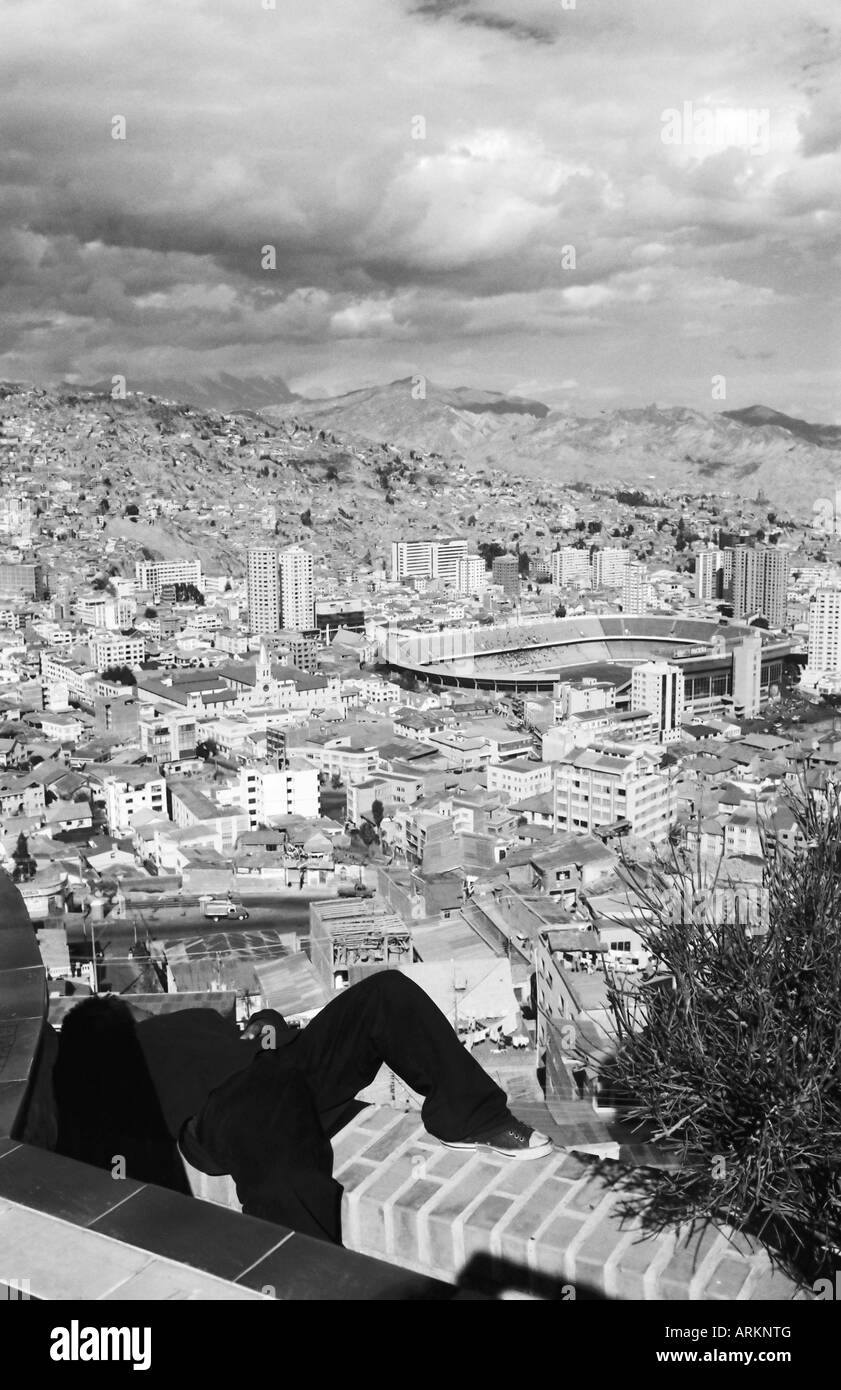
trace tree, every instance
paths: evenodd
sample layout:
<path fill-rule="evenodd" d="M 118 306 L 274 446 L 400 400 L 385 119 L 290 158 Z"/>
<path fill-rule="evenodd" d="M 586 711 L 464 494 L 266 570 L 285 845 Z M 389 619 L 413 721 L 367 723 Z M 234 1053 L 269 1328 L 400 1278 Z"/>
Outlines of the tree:
<path fill-rule="evenodd" d="M 558 618 L 563 618 L 566 616 L 567 610 L 563 603 L 559 603 L 555 611 L 554 616 Z"/>
<path fill-rule="evenodd" d="M 125 517 L 137 517 L 139 514 L 139 508 L 135 503 L 131 503 L 126 506 L 124 513 Z"/>
<path fill-rule="evenodd" d="M 692 1219 L 726 1222 L 769 1243 L 792 1271 L 809 1280 L 833 1273 L 841 1243 L 841 788 L 830 782 L 817 794 L 804 783 L 787 798 L 801 838 L 797 849 L 765 834 L 764 926 L 748 930 L 737 897 L 726 912 L 696 863 L 674 847 L 633 881 L 650 924 L 637 927 L 657 962 L 661 983 L 632 994 L 616 986 L 608 989 L 619 1041 L 610 1072 L 612 1084 L 633 1097 L 630 1120 L 650 1125 L 678 1162 L 651 1194 L 648 1216 L 674 1221 Z"/>
<path fill-rule="evenodd" d="M 98 505 L 97 512 L 101 515 L 106 515 L 109 511 L 109 503 L 106 498 L 102 498 Z"/>
<path fill-rule="evenodd" d="M 175 582 L 175 590 L 176 602 L 191 602 L 199 606 L 204 606 L 205 602 L 205 597 L 201 590 L 192 582 Z"/>
<path fill-rule="evenodd" d="M 312 528 L 312 518 L 311 509 L 308 508 L 300 514 L 300 520 L 303 526 L 308 528 Z"/>
<path fill-rule="evenodd" d="M 196 744 L 196 756 L 207 762 L 217 757 L 219 751 L 219 746 L 215 739 L 210 737 Z"/>
<path fill-rule="evenodd" d="M 496 542 L 489 542 L 485 541 L 478 544 L 476 548 L 479 555 L 483 558 L 486 569 L 491 570 L 494 559 L 506 554 L 505 548 Z"/>
<path fill-rule="evenodd" d="M 524 577 L 529 574 L 530 564 L 530 557 L 527 551 L 520 551 L 518 555 L 518 568 L 520 577 Z"/>
<path fill-rule="evenodd" d="M 371 812 L 373 822 L 378 832 L 383 821 L 385 812 L 383 804 L 378 798 L 372 801 Z"/>
<path fill-rule="evenodd" d="M 152 606 L 147 606 L 144 611 L 144 618 L 152 619 L 157 617 L 157 609 Z"/>
<path fill-rule="evenodd" d="M 127 686 L 133 686 L 135 683 L 135 679 L 131 670 L 127 665 L 115 665 L 107 668 L 101 673 L 102 680 L 108 681 Z"/>

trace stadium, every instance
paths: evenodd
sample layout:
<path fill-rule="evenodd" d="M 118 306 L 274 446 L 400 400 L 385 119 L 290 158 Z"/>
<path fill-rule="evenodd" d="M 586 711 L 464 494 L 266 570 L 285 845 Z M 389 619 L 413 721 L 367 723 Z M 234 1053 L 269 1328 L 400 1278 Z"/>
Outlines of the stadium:
<path fill-rule="evenodd" d="M 388 635 L 385 659 L 392 672 L 413 677 L 434 688 L 450 687 L 511 693 L 550 692 L 558 681 L 590 677 L 616 684 L 620 692 L 629 685 L 633 666 L 643 661 L 666 659 L 684 668 L 686 699 L 696 705 L 733 695 L 734 656 L 750 633 L 760 632 L 762 642 L 760 687 L 765 690 L 781 680 L 785 662 L 795 646 L 791 638 L 738 624 L 674 616 L 612 614 L 530 621 L 517 624 L 429 631 L 406 630 Z"/>

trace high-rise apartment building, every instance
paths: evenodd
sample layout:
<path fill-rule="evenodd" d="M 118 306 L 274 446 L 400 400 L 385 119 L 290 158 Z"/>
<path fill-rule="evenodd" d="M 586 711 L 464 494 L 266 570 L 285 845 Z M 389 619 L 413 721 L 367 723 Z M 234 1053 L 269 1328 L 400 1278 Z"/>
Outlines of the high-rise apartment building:
<path fill-rule="evenodd" d="M 277 551 L 271 547 L 255 547 L 248 550 L 247 561 L 247 599 L 250 631 L 255 634 L 272 634 L 280 630 L 280 586 Z"/>
<path fill-rule="evenodd" d="M 731 595 L 734 618 L 739 619 L 759 615 L 765 618 L 771 628 L 783 628 L 786 622 L 789 555 L 777 547 L 758 545 L 753 547 L 741 546 L 733 548 Z"/>
<path fill-rule="evenodd" d="M 590 587 L 591 579 L 590 558 L 588 549 L 584 547 L 565 546 L 552 553 L 551 560 L 552 583 L 560 588 L 575 587 L 585 589 Z"/>
<path fill-rule="evenodd" d="M 434 557 L 434 566 L 433 577 L 437 578 L 441 585 L 457 587 L 459 567 L 460 562 L 467 558 L 468 550 L 467 540 L 452 539 L 436 542 L 437 553 Z"/>
<path fill-rule="evenodd" d="M 716 547 L 711 547 L 697 553 L 695 559 L 694 588 L 695 596 L 699 601 L 713 602 L 723 597 L 724 587 L 724 552 Z"/>
<path fill-rule="evenodd" d="M 817 591 L 810 603 L 808 638 L 808 669 L 817 675 L 834 676 L 841 674 L 841 589 L 825 588 Z"/>
<path fill-rule="evenodd" d="M 396 581 L 406 578 L 438 579 L 443 585 L 457 586 L 459 561 L 467 557 L 468 545 L 466 540 L 451 538 L 435 540 L 400 541 L 391 543 L 391 578 Z"/>
<path fill-rule="evenodd" d="M 761 631 L 753 628 L 733 650 L 733 668 L 732 691 L 735 712 L 739 717 L 754 718 L 760 710 L 762 641 Z"/>
<path fill-rule="evenodd" d="M 595 551 L 592 560 L 592 570 L 594 588 L 616 588 L 621 587 L 630 557 L 629 550 L 619 547 L 606 547 Z"/>
<path fill-rule="evenodd" d="M 280 606 L 283 629 L 312 630 L 315 625 L 315 591 L 313 557 L 309 552 L 298 546 L 291 546 L 280 552 L 279 561 L 280 591 Z"/>
<path fill-rule="evenodd" d="M 684 718 L 684 676 L 681 668 L 665 661 L 649 661 L 634 667 L 632 672 L 631 693 L 631 711 L 647 710 L 654 716 L 659 742 L 670 742 L 681 738 L 681 728 Z"/>
<path fill-rule="evenodd" d="M 461 594 L 476 594 L 484 590 L 486 581 L 486 571 L 484 561 L 480 555 L 468 555 L 458 560 L 456 587 Z"/>
<path fill-rule="evenodd" d="M 433 573 L 433 541 L 398 541 L 391 544 L 391 577 L 395 582 L 407 578 L 431 578 Z"/>
<path fill-rule="evenodd" d="M 519 558 L 511 553 L 494 558 L 492 565 L 492 581 L 494 585 L 500 585 L 505 595 L 511 597 L 518 597 L 520 591 Z"/>
<path fill-rule="evenodd" d="M 639 562 L 633 561 L 626 566 L 622 587 L 622 608 L 624 613 L 635 615 L 643 614 L 647 611 L 649 604 L 650 583 L 645 565 Z"/>

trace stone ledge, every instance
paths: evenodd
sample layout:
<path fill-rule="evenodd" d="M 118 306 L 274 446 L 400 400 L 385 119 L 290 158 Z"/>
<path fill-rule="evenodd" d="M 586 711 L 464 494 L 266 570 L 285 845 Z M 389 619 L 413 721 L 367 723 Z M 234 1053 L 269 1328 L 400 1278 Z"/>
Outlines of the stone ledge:
<path fill-rule="evenodd" d="M 577 1153 L 560 1151 L 548 1159 L 519 1164 L 488 1153 L 466 1153 L 445 1148 L 427 1135 L 417 1116 L 382 1110 L 359 1113 L 334 1141 L 337 1180 L 344 1185 L 343 1218 L 346 1241 L 353 1249 L 452 1281 L 478 1278 L 487 1285 L 512 1283 L 555 1297 L 604 1297 L 661 1300 L 784 1300 L 804 1295 L 795 1283 L 773 1265 L 765 1248 L 723 1227 L 648 1233 L 630 1206 L 643 1189 L 634 1171 L 610 1160 L 596 1161 Z"/>
<path fill-rule="evenodd" d="M 8 1290 L 6 1298 L 30 1298 L 48 1301 L 82 1298 L 96 1300 L 225 1300 L 271 1301 L 265 1294 L 118 1241 L 93 1231 L 0 1197 L 0 1243 L 3 1249 L 3 1279 L 0 1286 Z"/>
<path fill-rule="evenodd" d="M 458 1296 L 448 1282 L 394 1268 L 394 1264 L 322 1242 L 270 1222 L 239 1214 L 173 1191 L 128 1179 L 117 1180 L 110 1173 L 13 1140 L 0 1139 L 0 1289 L 28 1280 L 28 1295 L 37 1299 L 188 1298 L 262 1297 L 283 1301 L 340 1300 L 449 1301 Z"/>
<path fill-rule="evenodd" d="M 342 1211 L 343 1235 L 347 1248 L 439 1279 L 492 1291 L 507 1288 L 558 1298 L 731 1301 L 784 1300 L 809 1296 L 773 1264 L 764 1247 L 725 1227 L 647 1233 L 640 1217 L 627 1209 L 643 1188 L 633 1168 L 573 1151 L 558 1150 L 552 1158 L 519 1164 L 488 1153 L 479 1154 L 448 1149 L 427 1134 L 417 1114 L 370 1106 L 361 1112 L 334 1138 L 335 1176 L 344 1188 Z M 195 1195 L 240 1210 L 230 1178 L 213 1178 L 188 1170 Z"/>

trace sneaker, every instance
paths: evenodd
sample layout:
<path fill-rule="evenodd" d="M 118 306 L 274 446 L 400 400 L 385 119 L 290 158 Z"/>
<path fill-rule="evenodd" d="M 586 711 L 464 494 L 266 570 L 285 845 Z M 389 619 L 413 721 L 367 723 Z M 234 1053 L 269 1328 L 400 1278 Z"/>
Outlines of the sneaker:
<path fill-rule="evenodd" d="M 446 1146 L 454 1149 L 471 1150 L 489 1148 L 494 1152 L 511 1159 L 525 1161 L 543 1158 L 550 1155 L 554 1149 L 551 1139 L 513 1116 L 509 1116 L 497 1129 L 479 1138 L 456 1142 L 452 1141 L 442 1141 Z"/>

